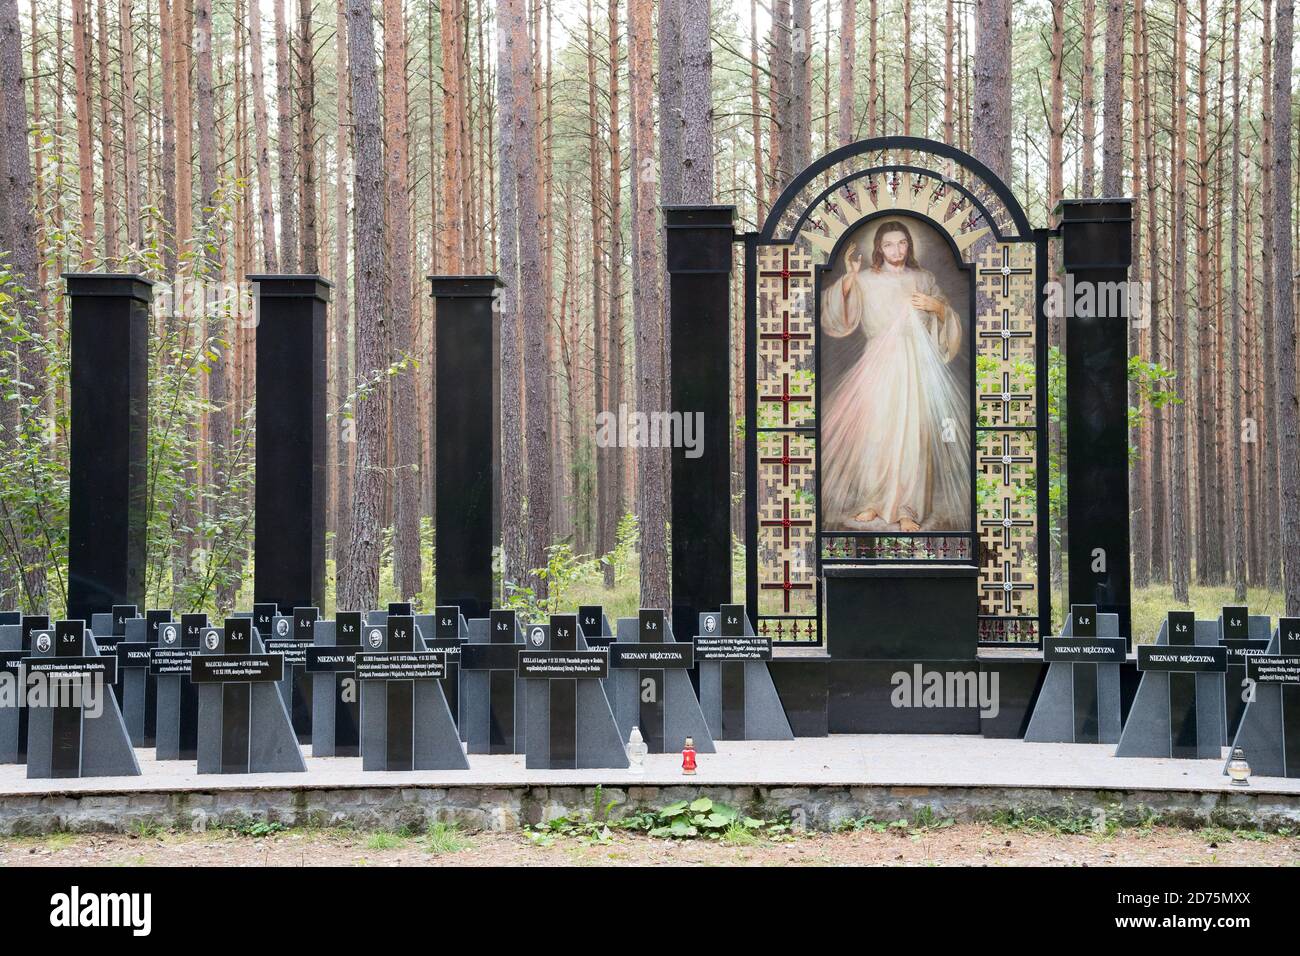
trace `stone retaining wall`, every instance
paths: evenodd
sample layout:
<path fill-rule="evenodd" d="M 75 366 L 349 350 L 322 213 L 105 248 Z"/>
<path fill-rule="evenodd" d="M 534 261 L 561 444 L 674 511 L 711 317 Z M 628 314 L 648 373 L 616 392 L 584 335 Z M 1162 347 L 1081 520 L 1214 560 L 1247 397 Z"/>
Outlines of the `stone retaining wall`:
<path fill-rule="evenodd" d="M 815 786 L 811 787 L 683 786 L 612 788 L 525 786 L 509 787 L 403 787 L 229 789 L 85 794 L 0 795 L 0 835 L 32 835 L 56 832 L 124 832 L 154 826 L 194 829 L 244 826 L 258 821 L 289 826 L 349 826 L 367 830 L 422 829 L 433 821 L 453 822 L 470 830 L 507 830 L 607 807 L 614 818 L 630 810 L 658 808 L 704 795 L 765 819 L 788 817 L 798 826 L 831 830 L 859 818 L 887 821 L 925 817 L 971 822 L 1011 813 L 1054 819 L 1092 817 L 1097 823 L 1116 818 L 1127 825 L 1155 822 L 1185 826 L 1300 830 L 1300 796 L 1247 790 L 1233 792 L 980 787 Z"/>

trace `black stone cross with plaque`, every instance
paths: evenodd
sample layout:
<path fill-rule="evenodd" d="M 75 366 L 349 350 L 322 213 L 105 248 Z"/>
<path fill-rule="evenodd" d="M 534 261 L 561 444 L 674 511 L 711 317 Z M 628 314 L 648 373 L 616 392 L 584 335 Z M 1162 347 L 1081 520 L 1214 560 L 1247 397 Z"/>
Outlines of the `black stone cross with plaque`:
<path fill-rule="evenodd" d="M 198 694 L 191 680 L 190 658 L 202 652 L 202 632 L 209 624 L 205 613 L 182 613 L 180 623 L 168 622 L 160 624 L 158 645 L 150 649 L 149 673 L 157 679 L 157 710 L 156 751 L 158 760 L 196 760 L 198 756 Z"/>
<path fill-rule="evenodd" d="M 30 654 L 32 646 L 32 634 L 37 631 L 49 630 L 50 622 L 48 615 L 20 615 L 17 624 L 19 629 L 17 645 L 7 659 L 6 669 L 16 674 L 20 671 L 19 662 Z M 16 710 L 16 734 L 15 763 L 25 763 L 27 759 L 29 721 L 30 715 L 20 692 Z"/>
<path fill-rule="evenodd" d="M 191 658 L 191 681 L 199 697 L 197 767 L 199 774 L 232 774 L 274 772 L 305 772 L 306 766 L 290 722 L 288 712 L 277 685 L 283 679 L 284 659 L 280 654 L 267 653 L 252 617 L 227 617 L 222 628 L 208 627 L 202 628 L 200 653 Z"/>
<path fill-rule="evenodd" d="M 1219 620 L 1220 630 L 1220 644 L 1228 650 L 1227 665 L 1225 673 L 1225 696 L 1227 735 L 1229 741 L 1235 737 L 1246 705 L 1243 692 L 1246 682 L 1246 664 L 1250 657 L 1267 653 L 1270 642 L 1267 617 L 1252 616 L 1245 606 L 1223 606 Z"/>
<path fill-rule="evenodd" d="M 417 628 L 422 632 L 427 649 L 442 652 L 446 659 L 446 675 L 441 682 L 443 693 L 454 721 L 460 729 L 461 739 L 465 739 L 464 731 L 461 727 L 460 706 L 461 696 L 460 692 L 461 674 L 460 662 L 461 648 L 468 638 L 468 627 L 458 605 L 437 606 L 433 617 L 417 616 Z"/>
<path fill-rule="evenodd" d="M 523 705 L 523 686 L 518 675 L 518 652 L 521 638 L 515 610 L 493 608 L 489 613 L 487 633 L 484 638 L 472 639 L 461 648 L 460 666 L 465 675 L 466 698 L 461 705 L 462 718 L 467 722 L 466 739 L 470 754 L 506 754 L 522 752 L 525 748 L 526 709 Z"/>
<path fill-rule="evenodd" d="M 768 669 L 773 650 L 769 637 L 755 634 L 743 605 L 722 605 L 717 612 L 710 611 L 699 614 L 694 643 L 696 661 L 699 666 L 700 705 L 715 739 L 746 740 L 791 740 L 793 733 Z"/>
<path fill-rule="evenodd" d="M 1232 746 L 1243 749 L 1254 776 L 1300 778 L 1300 618 L 1282 617 L 1267 654 L 1249 657 L 1246 662 L 1246 708 Z"/>
<path fill-rule="evenodd" d="M 94 776 L 138 775 L 140 771 L 111 685 L 116 681 L 117 655 L 101 655 L 82 620 L 57 621 L 53 630 L 34 632 L 30 657 L 23 660 L 27 693 L 42 692 L 45 700 L 28 699 L 30 708 L 27 776 L 31 779 L 55 779 Z"/>
<path fill-rule="evenodd" d="M 311 743 L 313 710 L 312 705 L 313 680 L 306 676 L 306 650 L 313 642 L 315 625 L 321 616 L 317 607 L 295 607 L 291 616 L 274 616 L 270 631 L 258 628 L 268 652 L 284 656 L 284 675 L 279 687 L 291 716 L 292 722 L 299 744 Z"/>
<path fill-rule="evenodd" d="M 172 611 L 164 609 L 147 610 L 143 619 L 136 618 L 125 621 L 125 635 L 115 646 L 122 689 L 122 710 L 133 745 L 144 747 L 156 746 L 157 710 L 157 679 L 149 670 L 151 649 L 158 645 L 160 625 L 171 621 Z"/>
<path fill-rule="evenodd" d="M 1049 666 L 1026 730 L 1025 739 L 1031 742 L 1116 744 L 1121 734 L 1121 688 L 1120 665 L 1126 661 L 1128 640 L 1118 634 L 1119 617 L 1112 613 L 1099 614 L 1096 604 L 1074 604 L 1063 634 L 1043 638 L 1043 659 Z"/>
<path fill-rule="evenodd" d="M 694 644 L 675 640 L 663 609 L 641 608 L 636 619 L 619 619 L 617 626 L 617 638 L 610 646 L 610 696 L 621 737 L 626 741 L 633 726 L 638 727 L 650 753 L 680 752 L 687 737 L 692 738 L 698 753 L 714 753 L 713 739 L 691 683 L 690 670 L 695 664 Z"/>
<path fill-rule="evenodd" d="M 314 756 L 358 757 L 361 753 L 360 691 L 356 677 L 355 656 L 361 649 L 362 613 L 339 611 L 333 622 L 317 621 L 313 628 L 313 645 L 305 649 L 305 673 L 313 679 L 313 720 L 312 747 Z"/>
<path fill-rule="evenodd" d="M 446 653 L 427 650 L 416 628 L 414 615 L 388 614 L 386 624 L 368 624 L 364 627 L 361 651 L 356 654 L 356 675 L 361 691 L 362 766 L 364 770 L 390 771 L 468 769 L 468 764 L 440 684 L 446 673 Z"/>
<path fill-rule="evenodd" d="M 1227 665 L 1228 649 L 1219 643 L 1218 626 L 1213 622 L 1196 622 L 1194 611 L 1170 611 L 1157 643 L 1137 645 L 1137 666 L 1142 678 L 1121 735 L 1115 755 L 1189 759 L 1219 757 L 1225 740 L 1224 675 Z"/>
<path fill-rule="evenodd" d="M 526 768 L 556 770 L 627 767 L 627 757 L 601 682 L 608 675 L 609 651 L 587 648 L 579 627 L 577 615 L 551 615 L 549 625 L 533 624 L 525 628 L 525 645 L 517 651 L 518 675 L 527 682 Z"/>

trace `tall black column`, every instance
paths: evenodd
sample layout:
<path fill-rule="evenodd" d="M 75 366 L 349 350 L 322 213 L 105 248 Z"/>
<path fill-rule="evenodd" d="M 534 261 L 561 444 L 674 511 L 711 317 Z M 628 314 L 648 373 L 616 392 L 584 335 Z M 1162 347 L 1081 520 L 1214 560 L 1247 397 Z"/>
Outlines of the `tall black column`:
<path fill-rule="evenodd" d="M 146 473 L 148 413 L 148 341 L 153 283 L 136 274 L 64 274 L 70 306 L 71 367 L 70 372 L 70 514 L 68 556 L 68 619 L 90 621 L 92 613 L 110 612 L 114 605 L 133 604 L 143 607 L 146 536 Z"/>
<path fill-rule="evenodd" d="M 667 263 L 671 321 L 671 411 L 681 414 L 684 429 L 689 415 L 703 426 L 695 431 L 696 448 L 676 446 L 672 449 L 671 554 L 672 623 L 678 641 L 693 638 L 700 613 L 731 602 L 731 438 L 729 408 L 730 380 L 730 280 L 735 210 L 733 206 L 665 206 Z"/>
<path fill-rule="evenodd" d="M 493 605 L 492 551 L 494 543 L 494 477 L 499 459 L 498 414 L 500 395 L 497 368 L 499 337 L 495 297 L 502 284 L 497 276 L 429 276 L 436 305 L 435 429 L 435 538 L 436 556 L 435 586 L 438 605 L 458 605 L 466 619 L 487 617 Z"/>
<path fill-rule="evenodd" d="M 326 316 L 331 284 L 319 275 L 249 275 L 248 280 L 256 284 L 257 307 L 256 356 L 257 439 L 256 444 L 254 602 L 276 604 L 283 615 L 291 615 L 295 607 L 325 606 L 325 512 L 327 500 L 326 440 Z"/>
<path fill-rule="evenodd" d="M 1063 267 L 1072 279 L 1060 301 L 1066 309 L 1067 473 L 1067 501 L 1069 598 L 1071 604 L 1096 604 L 1098 612 L 1119 614 L 1120 634 L 1131 638 L 1130 547 L 1128 477 L 1128 272 L 1131 262 L 1132 200 L 1125 198 L 1062 201 L 1060 225 Z"/>

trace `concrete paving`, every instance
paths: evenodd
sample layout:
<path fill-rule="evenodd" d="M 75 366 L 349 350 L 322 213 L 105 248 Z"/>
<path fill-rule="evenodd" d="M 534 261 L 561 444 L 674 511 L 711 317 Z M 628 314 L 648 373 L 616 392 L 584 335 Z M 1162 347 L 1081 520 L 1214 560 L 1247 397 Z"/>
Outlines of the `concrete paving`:
<path fill-rule="evenodd" d="M 717 742 L 718 754 L 699 756 L 696 776 L 683 776 L 678 755 L 649 755 L 642 774 L 609 770 L 563 771 L 525 770 L 523 755 L 471 756 L 469 771 L 411 772 L 362 772 L 360 758 L 306 758 L 307 773 L 197 775 L 195 762 L 156 761 L 151 750 L 137 749 L 142 777 L 28 781 L 24 765 L 0 765 L 0 797 L 23 795 L 186 792 L 195 791 L 432 787 L 479 788 L 586 786 L 598 784 L 614 787 L 658 786 L 863 787 L 926 787 L 1198 792 L 1239 792 L 1222 773 L 1222 760 L 1124 759 L 1113 757 L 1114 748 L 1106 745 L 1034 744 L 1016 740 L 937 735 L 835 735 L 824 738 L 801 738 L 788 742 Z M 1300 795 L 1300 779 L 1254 777 L 1248 792 Z"/>

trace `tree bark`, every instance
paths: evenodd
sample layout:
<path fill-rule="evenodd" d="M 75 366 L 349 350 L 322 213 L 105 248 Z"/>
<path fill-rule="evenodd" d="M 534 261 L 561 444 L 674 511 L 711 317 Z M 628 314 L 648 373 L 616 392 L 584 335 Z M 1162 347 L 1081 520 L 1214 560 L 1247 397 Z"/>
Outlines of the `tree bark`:
<path fill-rule="evenodd" d="M 1291 138 L 1292 128 L 1292 79 L 1294 10 L 1293 0 L 1278 0 L 1276 14 L 1276 47 L 1273 77 L 1273 142 L 1276 147 L 1274 172 L 1278 186 L 1273 220 L 1274 236 L 1274 341 L 1277 369 L 1278 447 L 1292 451 L 1280 455 L 1280 464 L 1282 589 L 1288 615 L 1300 615 L 1300 461 L 1294 451 L 1300 446 L 1300 409 L 1297 402 L 1297 349 L 1294 305 L 1292 164 Z"/>
<path fill-rule="evenodd" d="M 683 117 L 683 131 L 680 145 L 682 153 L 682 173 L 680 201 L 689 204 L 709 204 L 714 200 L 714 145 L 712 95 L 713 85 L 710 24 L 710 0 L 677 0 L 680 5 L 681 18 L 682 84 L 681 104 Z"/>
<path fill-rule="evenodd" d="M 973 127 L 973 155 L 1004 181 L 1009 180 L 1011 172 L 1011 47 L 1010 0 L 976 0 L 976 46 L 974 58 Z"/>
<path fill-rule="evenodd" d="M 303 273 L 316 274 L 319 270 L 317 179 L 314 109 L 315 101 L 314 46 L 312 20 L 313 0 L 299 0 L 299 8 L 297 53 L 298 71 L 297 99 L 298 153 L 301 164 L 300 189 L 301 230 L 299 263 Z"/>
<path fill-rule="evenodd" d="M 264 267 L 269 274 L 279 272 L 276 243 L 270 168 L 268 118 L 263 63 L 260 0 L 250 0 L 249 16 L 252 94 L 254 110 L 254 125 L 258 204 Z M 346 89 L 346 67 L 340 64 L 338 85 L 340 89 Z M 342 4 L 339 4 L 339 20 L 345 23 Z"/>
<path fill-rule="evenodd" d="M 1102 191 L 1105 196 L 1120 196 L 1123 190 L 1123 107 L 1124 63 L 1124 0 L 1107 0 L 1107 16 L 1105 33 L 1103 115 L 1103 154 Z M 1134 74 L 1137 70 L 1137 61 L 1134 57 Z"/>
<path fill-rule="evenodd" d="M 1184 402 L 1190 397 L 1187 388 L 1187 266 L 1186 123 L 1187 118 L 1186 87 L 1186 44 L 1187 0 L 1175 0 L 1174 73 L 1172 80 L 1174 115 L 1171 129 L 1174 137 L 1173 277 L 1173 370 Z M 1174 481 L 1172 488 L 1171 529 L 1171 564 L 1174 601 L 1182 606 L 1188 604 L 1191 562 L 1188 526 L 1188 495 L 1185 481 Z M 1187 421 L 1186 404 L 1172 406 L 1172 462 L 1187 462 Z"/>
<path fill-rule="evenodd" d="M 423 590 L 420 548 L 419 444 L 416 393 L 416 369 L 410 359 L 413 348 L 411 308 L 412 304 L 409 214 L 409 155 L 408 151 L 406 59 L 407 47 L 401 0 L 385 0 L 383 7 L 384 43 L 384 99 L 388 218 L 388 306 L 392 324 L 393 363 L 406 365 L 391 378 L 395 462 L 395 523 L 393 547 L 394 579 L 401 601 L 419 594 Z"/>
<path fill-rule="evenodd" d="M 857 0 L 841 0 L 840 44 L 839 57 L 838 140 L 840 146 L 848 145 L 857 139 L 854 121 L 855 104 L 854 75 L 856 59 L 856 14 Z M 949 0 L 949 19 L 951 23 L 951 0 Z"/>
<path fill-rule="evenodd" d="M 633 306 L 637 368 L 637 408 L 644 413 L 664 410 L 662 302 L 660 297 L 656 205 L 653 176 L 646 174 L 654 168 L 652 96 L 653 90 L 651 0 L 630 0 L 628 28 L 633 171 Z M 641 518 L 641 606 L 665 609 L 670 606 L 666 541 L 666 499 L 663 468 L 657 466 L 657 455 L 640 450 L 638 476 Z"/>
<path fill-rule="evenodd" d="M 292 67 L 284 0 L 274 0 L 277 92 L 277 145 L 279 184 L 280 242 L 279 262 L 281 270 L 288 275 L 299 270 L 298 259 L 297 183 L 295 177 L 295 159 L 296 139 L 292 105 Z"/>
<path fill-rule="evenodd" d="M 387 439 L 387 391 L 381 378 L 389 352 L 389 336 L 384 314 L 384 179 L 380 101 L 376 72 L 372 15 L 369 0 L 347 0 L 349 67 L 354 138 L 354 224 L 357 340 L 356 376 L 369 387 L 356 408 L 356 460 L 350 524 L 350 547 L 345 557 L 346 571 L 337 602 L 338 608 L 362 610 L 374 607 L 378 599 L 384 469 Z"/>

